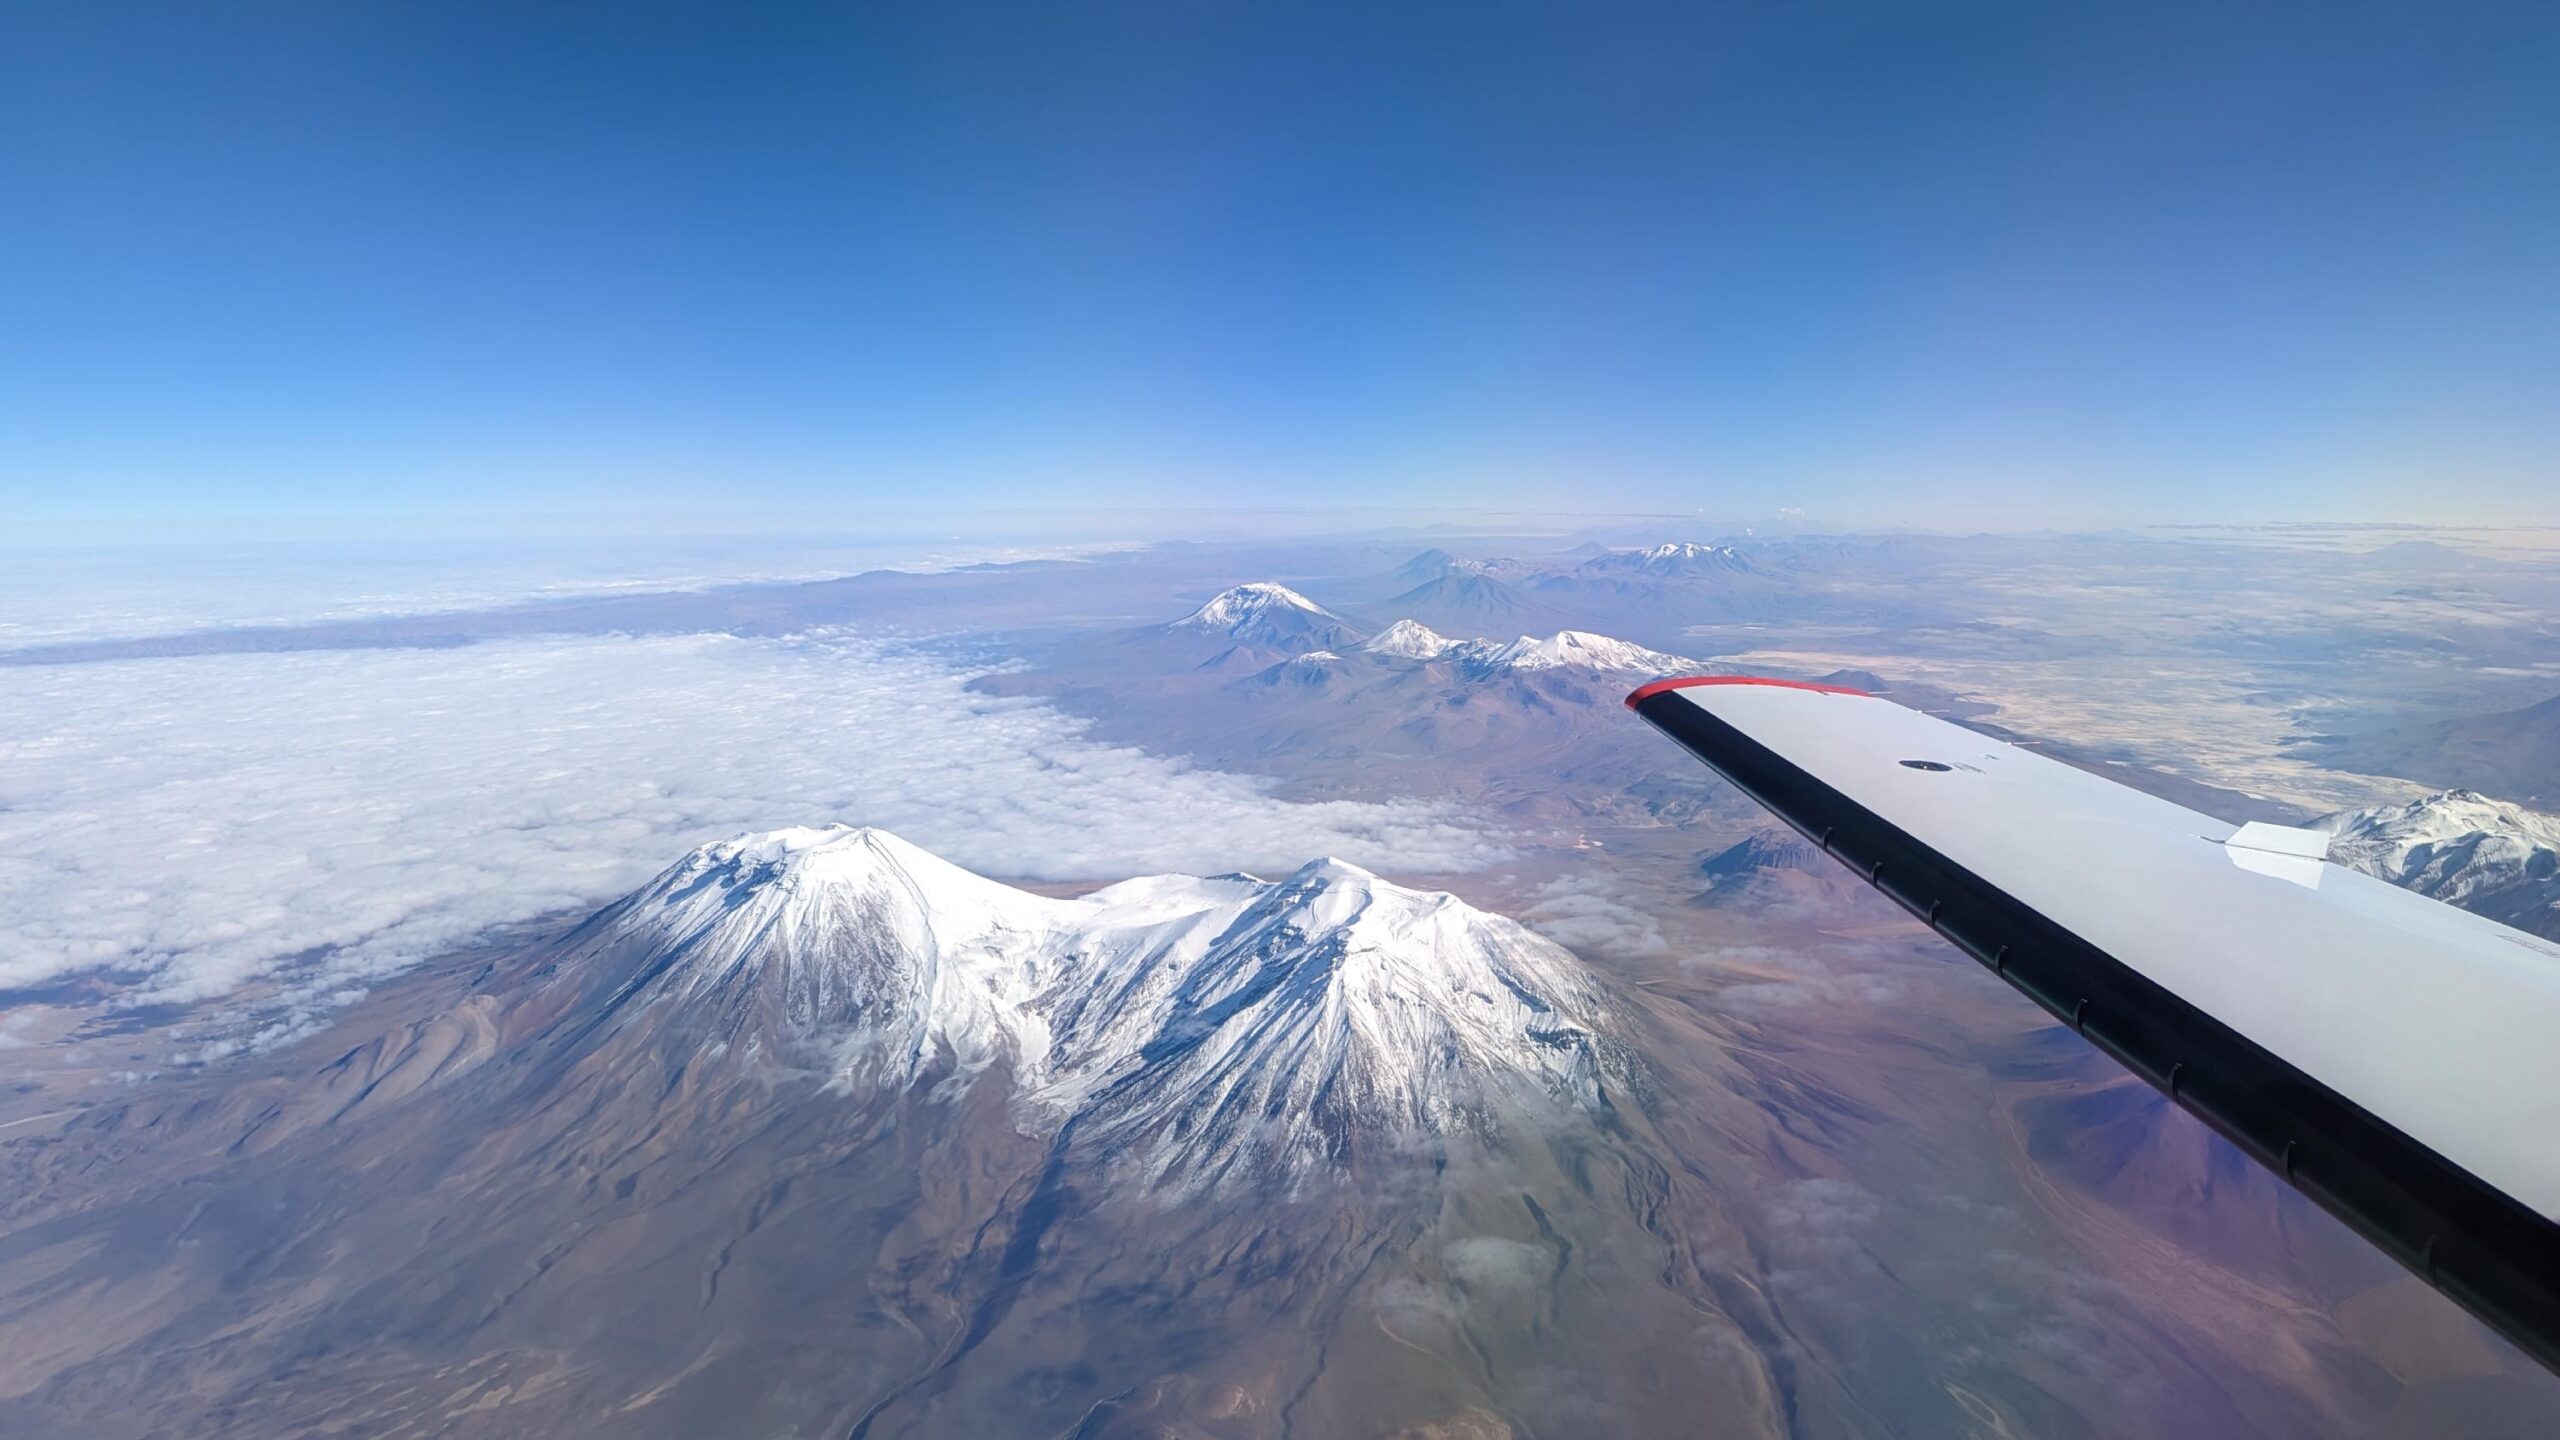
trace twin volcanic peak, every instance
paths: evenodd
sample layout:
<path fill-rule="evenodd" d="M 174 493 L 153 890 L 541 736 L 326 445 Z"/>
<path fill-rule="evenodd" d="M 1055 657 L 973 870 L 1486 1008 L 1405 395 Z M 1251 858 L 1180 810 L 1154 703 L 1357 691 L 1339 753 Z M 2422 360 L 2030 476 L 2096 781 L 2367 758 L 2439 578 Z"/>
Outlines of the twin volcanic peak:
<path fill-rule="evenodd" d="M 1666 674 L 1693 666 L 1688 660 L 1587 631 L 1565 630 L 1543 638 L 1523 635 L 1512 641 L 1452 640 L 1412 620 L 1402 620 L 1358 647 L 1365 653 L 1412 660 L 1446 660 L 1483 673 L 1572 668 L 1624 674 Z"/>
<path fill-rule="evenodd" d="M 1022 1128 L 1097 1143 L 1159 1190 L 1300 1177 L 1345 1160 L 1362 1147 L 1465 1134 L 1494 1141 L 1524 1104 L 1598 1107 L 1632 1073 L 1599 988 L 1570 953 L 1515 924 L 1444 895 L 1399 887 L 1342 860 L 1315 860 L 1282 880 L 1171 875 L 1129 880 L 1074 899 L 1039 896 L 977 876 L 880 830 L 831 827 L 749 836 L 702 847 L 585 927 L 564 970 L 616 976 L 606 1026 L 664 1034 L 777 1079 L 804 1075 L 845 1091 L 969 1085 L 1002 1066 Z"/>

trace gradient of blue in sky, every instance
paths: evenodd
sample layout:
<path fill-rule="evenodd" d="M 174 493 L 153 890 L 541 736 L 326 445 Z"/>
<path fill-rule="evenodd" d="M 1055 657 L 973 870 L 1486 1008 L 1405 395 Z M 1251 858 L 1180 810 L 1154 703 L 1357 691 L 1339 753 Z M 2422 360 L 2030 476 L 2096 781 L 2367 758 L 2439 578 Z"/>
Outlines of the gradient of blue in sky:
<path fill-rule="evenodd" d="M 1983 525 L 2259 518 L 2560 520 L 2560 8 L 2544 4 L 1178 5 L 137 5 L 38 0 L 0 22 L 0 501 L 20 526 L 537 513 L 621 518 L 1070 503 L 1699 510 L 1742 519 L 1800 507 L 1815 522 Z"/>

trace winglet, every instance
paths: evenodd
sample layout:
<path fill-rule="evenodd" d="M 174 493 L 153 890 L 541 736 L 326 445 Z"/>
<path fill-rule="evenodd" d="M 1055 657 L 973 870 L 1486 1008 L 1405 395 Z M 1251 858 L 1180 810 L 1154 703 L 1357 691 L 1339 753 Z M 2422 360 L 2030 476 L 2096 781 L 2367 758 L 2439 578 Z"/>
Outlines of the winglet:
<path fill-rule="evenodd" d="M 2227 855 L 2238 868 L 2274 877 L 2314 890 L 2319 888 L 2331 838 L 2328 832 L 2253 821 L 2245 824 L 2224 842 Z"/>
<path fill-rule="evenodd" d="M 2224 842 L 2229 847 L 2313 860 L 2326 860 L 2332 836 L 2326 831 L 2275 825 L 2267 822 L 2252 821 L 2244 824 Z"/>

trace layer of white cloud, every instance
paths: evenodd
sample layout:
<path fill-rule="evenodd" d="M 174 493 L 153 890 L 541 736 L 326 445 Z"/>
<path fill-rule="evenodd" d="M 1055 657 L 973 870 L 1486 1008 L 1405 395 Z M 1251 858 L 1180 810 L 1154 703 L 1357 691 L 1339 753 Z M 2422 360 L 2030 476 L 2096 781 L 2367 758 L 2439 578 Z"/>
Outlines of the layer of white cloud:
<path fill-rule="evenodd" d="M 825 579 L 886 567 L 923 572 L 979 562 L 1071 557 L 1114 548 L 1108 544 L 953 537 L 926 541 L 671 536 L 601 540 L 293 542 L 196 543 L 0 551 L 0 648 L 161 636 L 212 629 L 361 620 L 614 593 L 683 591 L 709 586 Z"/>
<path fill-rule="evenodd" d="M 450 650 L 239 655 L 0 671 L 0 987 L 22 987 L 93 969 L 135 974 L 138 998 L 198 1001 L 283 969 L 306 996 L 387 972 L 512 921 L 599 903 L 633 887 L 695 844 L 749 830 L 834 821 L 883 825 L 966 866 L 1005 877 L 1108 878 L 1165 870 L 1284 870 L 1326 852 L 1390 873 L 1468 870 L 1503 858 L 1500 846 L 1445 809 L 1420 802 L 1284 802 L 1257 781 L 1082 738 L 1077 723 L 1042 704 L 975 697 L 938 661 L 849 635 L 754 640 L 715 636 L 550 639 Z"/>

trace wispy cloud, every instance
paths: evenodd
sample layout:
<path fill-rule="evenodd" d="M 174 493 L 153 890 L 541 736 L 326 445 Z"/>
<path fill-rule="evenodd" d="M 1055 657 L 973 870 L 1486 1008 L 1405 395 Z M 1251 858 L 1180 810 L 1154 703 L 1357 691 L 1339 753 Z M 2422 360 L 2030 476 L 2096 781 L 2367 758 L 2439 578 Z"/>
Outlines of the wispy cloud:
<path fill-rule="evenodd" d="M 1647 958 L 1667 953 L 1669 946 L 1656 920 L 1630 900 L 1637 899 L 1604 875 L 1585 873 L 1553 879 L 1534 892 L 1535 903 L 1519 916 L 1525 925 L 1577 951 L 1617 959 Z"/>
<path fill-rule="evenodd" d="M 1000 876 L 1110 878 L 1159 870 L 1284 870 L 1324 852 L 1390 872 L 1466 870 L 1502 859 L 1500 843 L 1433 803 L 1285 802 L 1261 782 L 1083 738 L 1078 723 L 1041 704 L 970 696 L 961 676 L 933 659 L 851 635 L 752 640 L 721 636 L 551 639 L 453 650 L 229 656 L 0 671 L 0 987 L 106 968 L 135 975 L 137 997 L 197 1001 L 289 967 L 307 992 L 388 972 L 509 921 L 601 902 L 637 884 L 691 845 L 747 830 L 834 820 L 884 825 L 965 865 Z"/>

